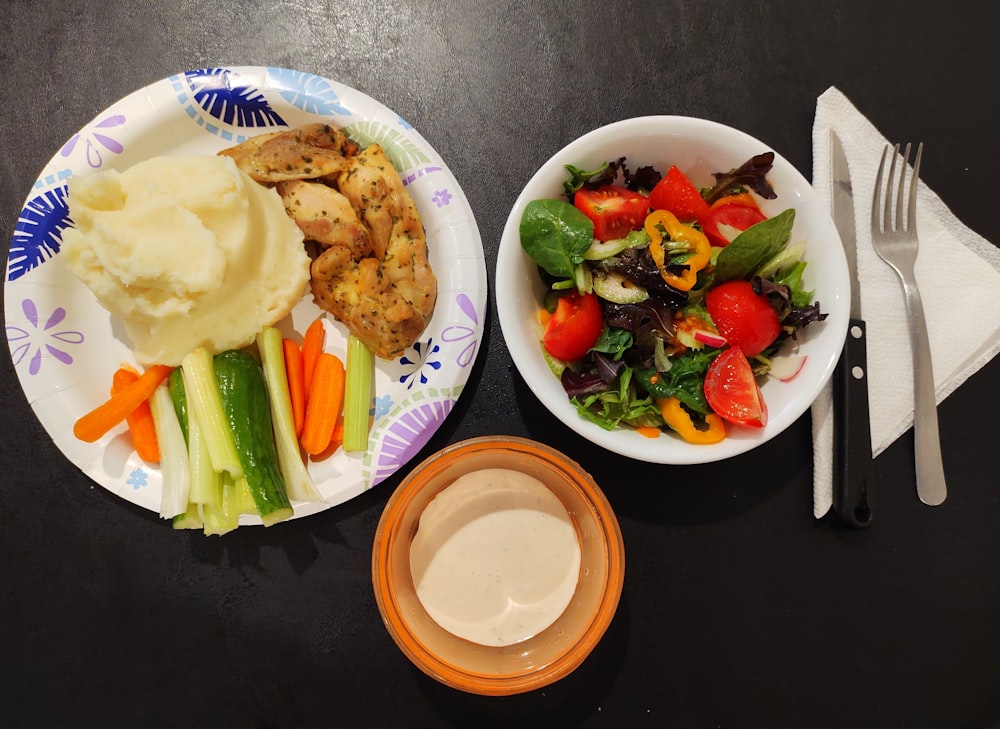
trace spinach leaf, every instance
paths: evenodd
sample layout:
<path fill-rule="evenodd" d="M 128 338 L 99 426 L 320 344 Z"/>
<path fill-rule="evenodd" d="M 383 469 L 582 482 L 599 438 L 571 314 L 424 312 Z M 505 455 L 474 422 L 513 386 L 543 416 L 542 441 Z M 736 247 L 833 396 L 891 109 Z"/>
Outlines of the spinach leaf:
<path fill-rule="evenodd" d="M 753 274 L 757 269 L 787 246 L 790 239 L 796 211 L 791 208 L 773 217 L 758 223 L 746 229 L 718 254 L 715 265 L 714 278 L 716 282 L 746 278 Z"/>
<path fill-rule="evenodd" d="M 592 245 L 594 227 L 592 221 L 574 206 L 564 201 L 553 199 L 532 200 L 526 205 L 519 228 L 522 247 L 535 262 L 551 275 L 560 278 L 575 278 L 575 268 L 584 260 L 583 255 Z"/>

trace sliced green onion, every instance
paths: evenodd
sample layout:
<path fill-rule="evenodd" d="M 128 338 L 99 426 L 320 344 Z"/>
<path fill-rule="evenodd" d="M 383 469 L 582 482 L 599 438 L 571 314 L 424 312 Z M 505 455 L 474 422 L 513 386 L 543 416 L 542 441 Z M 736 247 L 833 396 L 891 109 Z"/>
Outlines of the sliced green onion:
<path fill-rule="evenodd" d="M 344 410 L 344 435 L 343 448 L 349 452 L 366 451 L 368 447 L 369 421 L 372 381 L 374 370 L 374 356 L 363 341 L 351 334 L 348 338 Z"/>

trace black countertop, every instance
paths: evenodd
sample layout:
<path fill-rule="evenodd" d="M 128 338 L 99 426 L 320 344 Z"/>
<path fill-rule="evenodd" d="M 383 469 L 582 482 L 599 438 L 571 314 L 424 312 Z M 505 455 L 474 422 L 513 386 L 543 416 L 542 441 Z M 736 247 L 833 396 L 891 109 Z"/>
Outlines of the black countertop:
<path fill-rule="evenodd" d="M 809 416 L 754 453 L 703 467 L 665 467 L 632 462 L 593 448 L 545 412 L 520 379 L 505 347 L 491 299 L 487 333 L 467 391 L 421 455 L 466 437 L 503 432 L 542 439 L 578 459 L 604 488 L 621 521 L 627 552 L 626 584 L 617 616 L 597 649 L 576 673 L 538 693 L 489 699 L 447 689 L 411 666 L 380 623 L 370 583 L 371 541 L 382 509 L 401 473 L 344 505 L 272 529 L 246 528 L 220 539 L 172 531 L 154 515 L 97 487 L 58 451 L 25 402 L 6 346 L 0 354 L 0 558 L 7 579 L 0 601 L 0 623 L 7 626 L 0 691 L 5 726 L 422 727 L 517 726 L 824 727 L 989 727 L 1000 717 L 1000 493 L 995 472 L 1000 363 L 987 364 L 939 407 L 949 498 L 939 509 L 920 505 L 914 490 L 912 430 L 876 459 L 880 512 L 872 529 L 856 533 L 812 514 Z M 502 226 L 519 190 L 543 160 L 580 134 L 617 119 L 650 114 L 687 114 L 735 125 L 767 143 L 812 177 L 811 130 L 817 95 L 837 85 L 888 138 L 926 143 L 922 177 L 965 223 L 991 241 L 1000 241 L 993 178 L 1000 156 L 991 128 L 1000 114 L 993 24 L 981 3 L 879 2 L 495 2 L 347 2 L 14 0 L 0 5 L 2 75 L 0 79 L 0 238 L 8 246 L 21 207 L 43 165 L 84 123 L 125 94 L 182 70 L 227 64 L 280 66 L 313 72 L 367 93 L 407 119 L 443 155 L 465 191 L 480 226 L 491 284 Z"/>

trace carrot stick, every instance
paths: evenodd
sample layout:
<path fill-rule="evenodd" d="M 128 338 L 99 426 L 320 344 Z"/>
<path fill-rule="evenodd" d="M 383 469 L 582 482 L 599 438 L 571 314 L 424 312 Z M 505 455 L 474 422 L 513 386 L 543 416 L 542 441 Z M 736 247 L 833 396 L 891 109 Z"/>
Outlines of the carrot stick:
<path fill-rule="evenodd" d="M 329 443 L 322 453 L 309 456 L 310 460 L 314 462 L 322 461 L 334 455 L 342 446 L 344 433 L 343 419 L 341 416 L 335 426 Z"/>
<path fill-rule="evenodd" d="M 342 408 L 346 376 L 343 362 L 333 354 L 324 352 L 318 356 L 309 392 L 306 401 L 306 408 L 303 428 L 300 442 L 307 453 L 311 455 L 317 455 L 323 452 L 329 445 Z"/>
<path fill-rule="evenodd" d="M 141 459 L 147 463 L 158 463 L 160 459 L 160 451 L 151 408 L 148 401 L 144 401 L 125 418 L 127 423 L 133 446 Z M 112 397 L 139 379 L 139 374 L 130 368 L 120 367 L 113 375 L 111 391 Z"/>
<path fill-rule="evenodd" d="M 325 330 L 321 316 L 313 321 L 304 335 L 301 348 L 303 363 L 303 377 L 305 397 L 307 402 L 317 360 L 325 345 Z"/>
<path fill-rule="evenodd" d="M 338 447 L 343 444 L 344 436 L 344 421 L 342 417 L 338 418 L 331 437 L 331 445 L 334 450 Z"/>
<path fill-rule="evenodd" d="M 304 370 L 302 353 L 298 344 L 293 339 L 283 338 L 282 343 L 283 353 L 296 437 L 301 435 L 304 420 L 306 396 L 304 384 Z"/>
<path fill-rule="evenodd" d="M 133 383 L 114 395 L 109 400 L 83 416 L 75 423 L 73 431 L 77 438 L 86 442 L 94 442 L 122 421 L 141 404 L 148 400 L 161 382 L 167 377 L 173 368 L 165 365 L 152 365 Z"/>

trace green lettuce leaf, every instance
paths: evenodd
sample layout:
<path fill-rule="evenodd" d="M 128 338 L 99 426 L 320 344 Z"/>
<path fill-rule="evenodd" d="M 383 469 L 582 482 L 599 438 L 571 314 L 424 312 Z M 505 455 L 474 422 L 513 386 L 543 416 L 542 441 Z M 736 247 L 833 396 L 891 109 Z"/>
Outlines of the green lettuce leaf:
<path fill-rule="evenodd" d="M 716 260 L 714 274 L 715 284 L 730 280 L 748 278 L 767 262 L 787 247 L 789 242 L 795 217 L 795 210 L 791 208 L 781 213 L 747 228 L 728 245 L 721 250 Z"/>
<path fill-rule="evenodd" d="M 671 358 L 672 366 L 668 372 L 657 372 L 653 369 L 636 370 L 635 376 L 644 389 L 656 398 L 676 397 L 691 410 L 702 415 L 712 412 L 704 396 L 704 378 L 709 365 L 720 350 L 713 349 L 691 350 Z"/>

